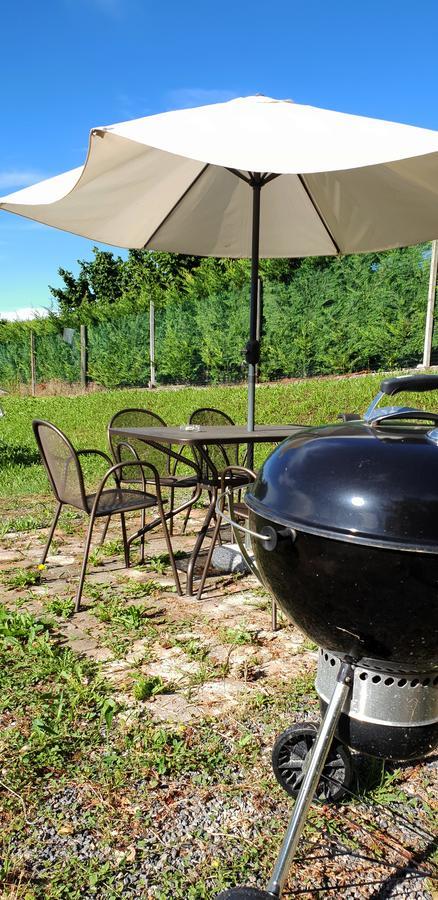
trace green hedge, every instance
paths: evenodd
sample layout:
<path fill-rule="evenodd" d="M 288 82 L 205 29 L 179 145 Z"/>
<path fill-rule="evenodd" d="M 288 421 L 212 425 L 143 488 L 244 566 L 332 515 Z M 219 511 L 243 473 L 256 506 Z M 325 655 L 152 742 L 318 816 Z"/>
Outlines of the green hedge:
<path fill-rule="evenodd" d="M 404 367 L 421 361 L 429 265 L 428 246 L 417 246 L 380 254 L 302 260 L 282 278 L 282 267 L 273 268 L 264 263 L 264 305 L 262 351 L 260 373 L 262 379 L 337 373 L 359 370 Z M 0 384 L 12 386 L 30 381 L 29 328 L 36 333 L 37 381 L 80 381 L 79 320 L 87 323 L 89 339 L 89 376 L 106 387 L 145 385 L 149 379 L 149 299 L 146 291 L 135 292 L 130 282 L 130 291 L 110 304 L 98 300 L 84 305 L 72 316 L 54 315 L 34 323 L 0 323 Z M 222 268 L 205 259 L 196 271 L 187 273 L 184 282 L 155 294 L 156 310 L 156 376 L 160 383 L 200 384 L 242 380 L 246 371 L 243 350 L 248 336 L 249 318 L 248 269 L 239 261 L 228 261 Z M 62 340 L 65 325 L 75 327 L 72 345 Z"/>

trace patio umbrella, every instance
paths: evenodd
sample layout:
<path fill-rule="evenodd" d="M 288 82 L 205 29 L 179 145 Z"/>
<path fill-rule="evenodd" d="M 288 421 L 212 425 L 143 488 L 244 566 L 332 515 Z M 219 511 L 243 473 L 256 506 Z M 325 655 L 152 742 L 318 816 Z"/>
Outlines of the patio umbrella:
<path fill-rule="evenodd" d="M 298 257 L 371 251 L 418 243 L 438 237 L 438 132 L 430 130 L 317 108 L 258 95 L 197 108 L 173 111 L 91 130 L 85 165 L 0 199 L 0 208 L 100 242 L 122 247 L 174 251 L 198 256 L 251 257 L 250 327 L 246 355 L 249 367 L 248 430 L 254 427 L 255 367 L 259 358 L 259 343 L 256 337 L 258 264 L 260 257 Z"/>

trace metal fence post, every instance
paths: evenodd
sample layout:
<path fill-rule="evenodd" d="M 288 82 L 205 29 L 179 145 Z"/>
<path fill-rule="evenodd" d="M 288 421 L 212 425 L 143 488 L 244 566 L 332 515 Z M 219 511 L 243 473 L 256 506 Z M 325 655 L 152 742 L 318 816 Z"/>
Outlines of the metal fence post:
<path fill-rule="evenodd" d="M 88 355 L 88 339 L 87 326 L 80 324 L 80 379 L 83 390 L 86 391 L 87 387 Z"/>
<path fill-rule="evenodd" d="M 150 349 L 149 347 L 150 363 L 150 375 L 149 388 L 156 388 L 155 356 L 155 312 L 154 303 L 151 299 L 149 310 L 149 341 Z"/>
<path fill-rule="evenodd" d="M 34 398 L 36 391 L 36 361 L 35 338 L 35 334 L 32 329 L 30 332 L 30 363 L 31 385 L 31 394 Z"/>
<path fill-rule="evenodd" d="M 424 343 L 423 360 L 422 367 L 426 367 L 430 366 L 431 360 L 431 355 L 434 320 L 434 312 L 437 277 L 438 253 L 438 240 L 432 241 L 431 254 L 427 308 Z"/>

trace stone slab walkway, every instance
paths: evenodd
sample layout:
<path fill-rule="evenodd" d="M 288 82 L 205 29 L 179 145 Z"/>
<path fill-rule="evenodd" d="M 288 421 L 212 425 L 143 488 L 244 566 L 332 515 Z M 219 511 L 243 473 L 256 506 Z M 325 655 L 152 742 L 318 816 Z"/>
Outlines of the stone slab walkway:
<path fill-rule="evenodd" d="M 189 722 L 230 710 L 251 693 L 267 690 L 275 684 L 288 681 L 315 666 L 316 649 L 296 628 L 279 617 L 280 630 L 271 632 L 271 599 L 254 577 L 210 576 L 201 601 L 176 594 L 163 537 L 158 529 L 150 534 L 146 547 L 146 566 L 135 565 L 135 547 L 132 568 L 124 568 L 118 521 L 111 523 L 104 546 L 99 547 L 100 527 L 98 523 L 83 598 L 83 610 L 72 615 L 72 603 L 79 573 L 86 523 L 81 515 L 70 508 L 62 513 L 45 569 L 40 572 L 37 567 L 45 542 L 53 504 L 47 499 L 37 502 L 25 501 L 21 504 L 2 502 L 3 533 L 0 543 L 0 601 L 7 606 L 52 618 L 62 640 L 77 653 L 98 663 L 105 678 L 114 686 L 115 696 L 123 705 L 126 715 L 138 713 L 139 707 L 158 721 Z M 204 512 L 196 508 L 190 518 L 186 535 L 181 534 L 182 519 L 176 523 L 173 545 L 182 555 L 191 549 Z M 137 523 L 132 516 L 128 523 L 133 530 Z"/>

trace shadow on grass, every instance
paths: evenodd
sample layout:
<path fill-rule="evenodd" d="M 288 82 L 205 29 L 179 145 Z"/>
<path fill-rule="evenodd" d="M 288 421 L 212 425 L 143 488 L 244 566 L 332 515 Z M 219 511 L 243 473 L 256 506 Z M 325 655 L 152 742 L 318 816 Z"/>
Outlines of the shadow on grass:
<path fill-rule="evenodd" d="M 30 447 L 20 445 L 16 445 L 8 443 L 0 442 L 0 466 L 12 465 L 31 466 L 40 462 L 40 456 L 37 448 L 34 449 Z"/>

